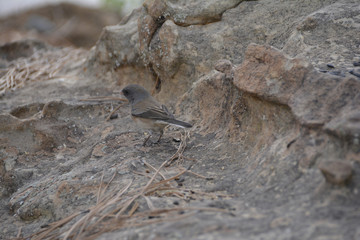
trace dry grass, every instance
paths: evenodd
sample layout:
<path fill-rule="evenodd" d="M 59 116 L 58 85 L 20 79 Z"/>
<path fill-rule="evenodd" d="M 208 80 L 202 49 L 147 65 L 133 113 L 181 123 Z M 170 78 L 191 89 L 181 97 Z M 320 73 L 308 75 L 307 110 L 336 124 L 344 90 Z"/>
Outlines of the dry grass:
<path fill-rule="evenodd" d="M 117 101 L 128 102 L 128 100 L 123 98 L 115 97 L 107 97 L 101 96 L 99 97 L 92 97 L 84 99 L 79 99 L 79 101 L 99 102 L 106 101 Z M 106 119 L 106 121 L 108 121 L 110 120 L 112 115 L 121 108 L 124 104 L 125 103 L 121 103 L 114 109 L 112 111 L 108 116 Z"/>
<path fill-rule="evenodd" d="M 85 60 L 84 55 L 84 50 L 78 49 L 66 48 L 47 51 L 43 51 L 41 50 L 36 52 L 29 58 L 20 58 L 10 64 L 10 66 L 5 70 L 6 72 L 0 79 L 0 95 L 4 94 L 8 90 L 14 90 L 23 86 L 24 86 L 27 81 L 39 81 L 57 78 L 62 76 L 59 74 L 66 64 L 71 64 L 71 66 L 77 65 Z"/>
<path fill-rule="evenodd" d="M 215 208 L 205 208 L 183 207 L 179 206 L 166 208 L 156 208 L 150 197 L 155 195 L 159 197 L 165 197 L 170 196 L 185 199 L 187 193 L 192 190 L 172 186 L 170 183 L 190 170 L 178 166 L 173 168 L 178 169 L 177 173 L 170 177 L 166 177 L 162 172 L 164 167 L 168 165 L 176 159 L 182 159 L 186 147 L 186 143 L 189 133 L 185 132 L 182 136 L 177 152 L 170 158 L 166 160 L 157 168 L 146 162 L 144 165 L 152 172 L 147 183 L 143 186 L 139 187 L 133 187 L 134 180 L 129 181 L 125 186 L 116 190 L 108 191 L 110 185 L 116 176 L 116 172 L 105 186 L 103 183 L 103 177 L 101 177 L 101 181 L 97 195 L 97 200 L 95 205 L 90 207 L 88 211 L 75 213 L 72 215 L 59 221 L 49 224 L 47 228 L 28 237 L 34 240 L 53 239 L 94 239 L 98 236 L 104 233 L 126 228 L 131 228 L 144 226 L 152 224 L 179 220 L 191 216 L 199 211 L 212 211 L 230 213 L 227 210 Z M 140 199 L 144 199 L 148 209 L 139 211 Z M 195 194 L 203 195 L 204 193 L 192 191 Z"/>

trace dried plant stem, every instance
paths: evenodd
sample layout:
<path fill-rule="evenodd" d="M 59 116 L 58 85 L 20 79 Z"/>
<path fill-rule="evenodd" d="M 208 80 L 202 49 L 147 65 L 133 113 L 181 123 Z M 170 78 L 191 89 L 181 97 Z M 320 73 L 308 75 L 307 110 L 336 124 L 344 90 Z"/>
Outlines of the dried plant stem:
<path fill-rule="evenodd" d="M 123 98 L 115 97 L 110 97 L 106 96 L 102 97 L 100 96 L 96 96 L 98 97 L 91 97 L 84 99 L 79 99 L 79 101 L 91 101 L 89 102 L 94 101 L 122 101 L 127 102 L 128 100 Z"/>
<path fill-rule="evenodd" d="M 119 110 L 121 106 L 123 106 L 124 103 L 123 103 L 119 105 L 108 115 L 108 116 L 105 121 L 106 121 L 110 120 L 111 116 L 118 110 Z"/>
<path fill-rule="evenodd" d="M 78 234 L 81 234 L 86 226 L 84 225 L 88 223 L 90 218 L 93 217 L 100 212 L 110 205 L 114 203 L 118 200 L 119 200 L 122 195 L 126 192 L 131 185 L 133 181 L 132 181 L 123 189 L 113 198 L 108 201 L 102 201 L 100 202 L 92 208 L 91 208 L 89 213 L 76 222 L 66 233 L 64 237 L 64 239 L 68 239 L 71 234 L 78 228 L 80 227 Z"/>
<path fill-rule="evenodd" d="M 156 171 L 158 170 L 151 165 L 151 164 L 145 161 L 142 162 L 148 167 L 154 171 Z M 165 180 L 166 179 L 164 175 L 160 172 L 159 171 L 159 175 Z"/>
<path fill-rule="evenodd" d="M 57 75 L 64 67 L 66 64 L 70 64 L 74 62 L 82 63 L 86 59 L 84 50 L 68 48 L 62 48 L 64 49 L 50 50 L 51 51 L 42 50 L 35 52 L 31 57 L 24 59 L 20 58 L 15 62 L 11 62 L 9 67 L 5 70 L 7 71 L 0 79 L 0 95 L 4 93 L 8 90 L 14 90 L 18 88 L 23 86 L 27 81 L 37 81 L 53 79 L 60 76 Z"/>

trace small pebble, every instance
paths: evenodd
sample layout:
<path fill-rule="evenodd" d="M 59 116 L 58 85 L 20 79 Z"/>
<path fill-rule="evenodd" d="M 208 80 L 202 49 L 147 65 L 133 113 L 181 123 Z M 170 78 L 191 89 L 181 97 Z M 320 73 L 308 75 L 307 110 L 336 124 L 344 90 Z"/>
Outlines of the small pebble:
<path fill-rule="evenodd" d="M 353 70 L 349 71 L 349 73 L 359 78 L 360 78 L 360 73 L 358 73 Z"/>
<path fill-rule="evenodd" d="M 232 64 L 229 60 L 223 59 L 221 60 L 220 60 L 215 64 L 215 68 L 217 71 L 225 73 L 228 72 L 232 69 Z"/>
<path fill-rule="evenodd" d="M 330 71 L 329 73 L 332 75 L 345 77 L 345 74 L 340 71 Z"/>
<path fill-rule="evenodd" d="M 353 169 L 351 164 L 349 162 L 345 161 L 324 161 L 326 162 L 321 162 L 318 167 L 322 173 L 326 180 L 328 182 L 332 184 L 338 185 L 342 185 L 347 183 L 351 178 L 353 173 Z"/>
<path fill-rule="evenodd" d="M 331 68 L 335 68 L 335 66 L 331 64 L 327 64 L 327 67 Z"/>
<path fill-rule="evenodd" d="M 110 119 L 114 119 L 118 118 L 118 114 L 112 114 L 110 117 Z"/>
<path fill-rule="evenodd" d="M 180 177 L 177 179 L 174 180 L 179 183 L 180 182 L 184 182 L 185 180 L 185 178 L 184 177 Z"/>

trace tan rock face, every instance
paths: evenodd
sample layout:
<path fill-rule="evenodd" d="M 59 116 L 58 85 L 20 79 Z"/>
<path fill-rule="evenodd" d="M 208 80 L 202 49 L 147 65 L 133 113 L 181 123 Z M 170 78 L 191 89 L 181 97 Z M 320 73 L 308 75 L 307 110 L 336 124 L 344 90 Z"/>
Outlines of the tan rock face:
<path fill-rule="evenodd" d="M 319 49 L 326 49 L 328 44 L 325 38 L 326 33 L 330 34 L 327 39 L 337 32 L 326 30 L 325 26 L 314 30 L 322 32 L 322 37 L 317 41 L 310 44 L 306 41 L 306 49 L 295 40 L 303 44 L 302 37 L 296 38 L 292 35 L 296 28 L 301 28 L 302 20 L 318 11 L 317 16 L 323 12 L 333 12 L 338 4 L 331 5 L 334 1 L 314 1 L 306 3 L 261 1 L 206 1 L 178 2 L 154 0 L 145 2 L 142 9 L 137 10 L 123 20 L 119 26 L 105 28 L 101 38 L 97 45 L 93 61 L 100 63 L 101 59 L 107 59 L 108 65 L 95 65 L 111 73 L 110 77 L 122 87 L 131 82 L 142 83 L 150 89 L 156 89 L 158 99 L 169 101 L 173 104 L 190 87 L 192 83 L 212 70 L 218 59 L 228 59 L 234 64 L 239 64 L 243 60 L 245 51 L 250 43 L 265 44 L 281 49 L 285 46 L 290 57 L 303 56 L 317 52 L 316 57 L 322 60 L 314 62 L 316 68 L 320 68 L 328 59 L 328 55 L 322 54 Z M 345 59 L 339 63 L 334 71 L 342 71 L 352 63 L 357 50 L 352 48 L 352 44 L 343 45 L 341 51 L 353 52 L 353 54 L 347 54 Z M 330 29 L 338 29 L 340 35 L 346 32 L 349 42 L 355 43 L 357 38 L 357 32 L 348 28 L 343 24 L 338 24 Z M 273 85 L 273 92 L 283 84 L 267 82 Z M 346 12 L 342 11 L 336 19 L 346 21 L 340 15 Z M 353 8 L 351 16 L 356 16 L 356 8 Z M 335 43 L 331 52 L 337 52 Z M 134 69 L 135 74 L 128 71 L 129 67 Z M 340 4 L 346 10 L 348 5 Z M 331 23 L 336 23 L 335 16 Z M 177 84 L 176 88 L 172 87 L 173 83 Z M 311 36 L 303 31 L 306 36 Z M 352 28 L 358 25 L 352 24 Z"/>
<path fill-rule="evenodd" d="M 327 162 L 323 162 L 319 164 L 319 168 L 326 179 L 329 183 L 341 185 L 342 184 L 344 184 L 350 180 L 352 176 L 352 166 L 348 162 L 342 161 L 331 161 Z"/>
<path fill-rule="evenodd" d="M 208 133 L 216 133 L 223 134 L 224 129 L 226 129 L 232 120 L 232 118 L 238 115 L 241 111 L 245 111 L 245 104 L 233 117 L 233 111 L 230 110 L 234 107 L 234 99 L 240 98 L 238 90 L 233 85 L 231 81 L 227 79 L 225 74 L 217 71 L 213 71 L 208 75 L 200 79 L 196 82 L 188 93 L 184 94 L 181 100 L 181 105 L 177 106 L 181 114 L 187 116 L 194 121 L 199 130 Z M 220 129 L 219 126 L 223 126 Z"/>
<path fill-rule="evenodd" d="M 240 89 L 244 91 L 257 96 L 266 100 L 286 105 L 288 105 L 289 101 L 297 90 L 301 87 L 306 76 L 313 68 L 308 62 L 300 59 L 291 59 L 276 49 L 269 47 L 257 45 L 249 45 L 249 46 L 246 52 L 244 61 L 240 66 L 235 69 L 234 84 Z"/>
<path fill-rule="evenodd" d="M 197 0 L 190 2 L 182 0 L 178 1 L 169 0 L 171 1 L 157 0 L 150 0 L 144 2 L 144 7 L 146 8 L 148 13 L 154 20 L 163 18 L 164 19 L 169 19 L 177 25 L 184 26 L 203 24 L 206 24 L 220 20 L 222 15 L 225 11 L 234 7 L 244 0 L 234 0 L 222 1 L 210 0 L 205 2 L 200 0 Z"/>
<path fill-rule="evenodd" d="M 234 83 L 240 90 L 256 96 L 262 99 L 286 105 L 290 107 L 292 112 L 301 123 L 310 126 L 322 126 L 326 124 L 325 129 L 331 131 L 340 136 L 355 138 L 359 135 L 358 130 L 358 123 L 356 115 L 357 110 L 357 106 L 360 100 L 358 89 L 360 89 L 360 81 L 350 75 L 346 78 L 333 76 L 316 72 L 310 64 L 304 60 L 298 59 L 292 59 L 277 50 L 270 47 L 255 45 L 250 45 L 246 53 L 244 62 L 234 70 Z M 347 129 L 351 126 L 352 130 Z M 342 128 L 341 125 L 347 125 Z"/>

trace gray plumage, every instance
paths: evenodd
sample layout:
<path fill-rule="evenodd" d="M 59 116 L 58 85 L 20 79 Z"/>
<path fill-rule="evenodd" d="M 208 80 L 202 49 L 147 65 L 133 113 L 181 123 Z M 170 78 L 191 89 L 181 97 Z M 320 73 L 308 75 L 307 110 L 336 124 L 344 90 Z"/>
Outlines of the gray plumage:
<path fill-rule="evenodd" d="M 192 126 L 191 124 L 175 119 L 172 113 L 169 112 L 166 106 L 161 104 L 152 97 L 146 89 L 141 86 L 134 84 L 132 84 L 125 87 L 122 91 L 124 95 L 129 101 L 131 105 L 131 112 L 132 116 L 145 119 L 150 119 L 154 120 L 158 123 L 168 124 L 173 125 L 184 128 L 191 128 Z"/>

